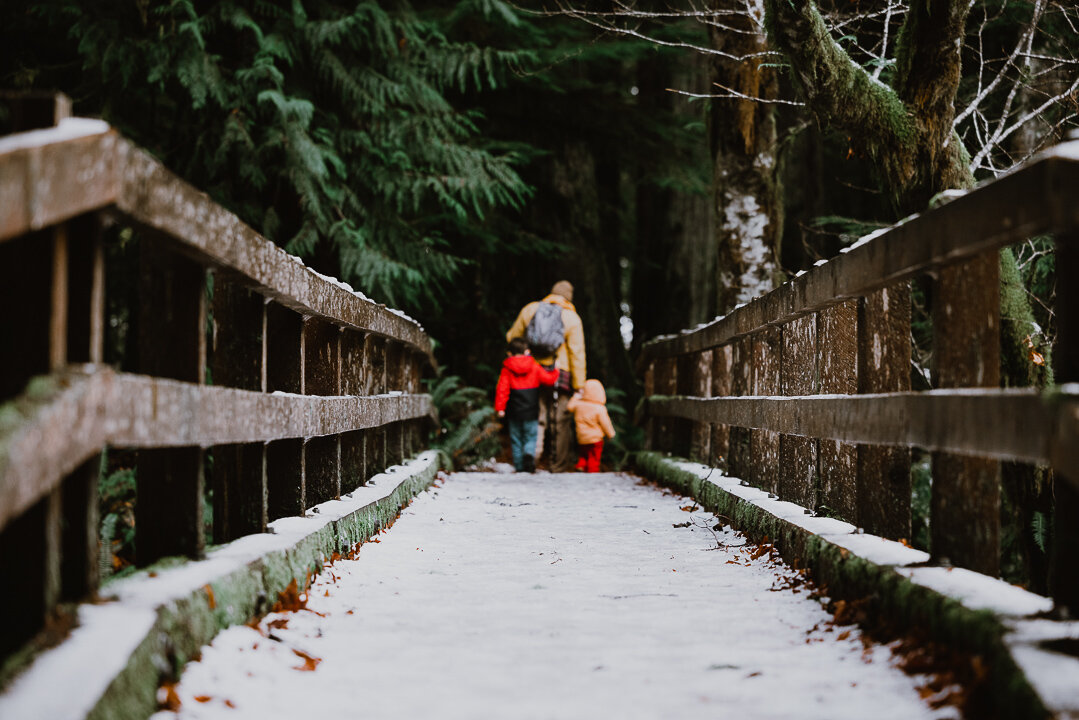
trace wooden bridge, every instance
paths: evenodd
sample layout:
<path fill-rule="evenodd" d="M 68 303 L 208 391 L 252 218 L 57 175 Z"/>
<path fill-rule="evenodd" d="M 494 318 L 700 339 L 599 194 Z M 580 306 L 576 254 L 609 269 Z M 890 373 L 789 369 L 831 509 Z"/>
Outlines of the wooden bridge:
<path fill-rule="evenodd" d="M 419 381 L 432 362 L 431 343 L 417 322 L 303 266 L 99 121 L 67 117 L 63 102 L 46 100 L 47 126 L 0 139 L 0 270 L 4 303 L 0 443 L 0 562 L 6 677 L 62 671 L 94 674 L 101 681 L 62 709 L 68 717 L 137 717 L 156 708 L 155 689 L 223 628 L 261 616 L 294 581 L 305 583 L 326 557 L 347 553 L 371 537 L 437 476 L 437 454 L 423 451 L 433 408 Z M 1079 146 L 1070 142 L 1009 175 L 862 242 L 763 297 L 705 326 L 648 343 L 641 357 L 650 449 L 637 457 L 638 471 L 678 489 L 809 570 L 833 597 L 859 600 L 875 614 L 982 657 L 1005 717 L 1079 717 L 1079 584 L 1079 386 L 1079 291 L 1073 282 L 1079 238 Z M 998 248 L 1050 234 L 1057 242 L 1056 383 L 1052 389 L 999 388 L 999 310 L 995 268 Z M 1041 598 L 999 581 L 1000 461 L 1050 467 L 1056 479 L 1052 598 Z M 97 495 L 103 454 L 128 453 L 137 465 L 136 541 L 140 571 L 123 581 L 123 592 L 102 583 Z M 929 275 L 937 323 L 952 334 L 934 338 L 934 391 L 910 391 L 910 281 Z M 932 452 L 932 557 L 911 548 L 911 447 Z M 116 592 L 143 610 L 120 641 L 68 630 L 111 608 L 93 600 Z M 128 299 L 123 358 L 106 357 L 110 297 Z M 73 643 L 111 645 L 92 669 L 66 667 L 56 661 Z M 106 267 L 105 234 L 129 241 L 126 267 Z M 212 487 L 212 552 L 207 557 L 203 503 Z"/>

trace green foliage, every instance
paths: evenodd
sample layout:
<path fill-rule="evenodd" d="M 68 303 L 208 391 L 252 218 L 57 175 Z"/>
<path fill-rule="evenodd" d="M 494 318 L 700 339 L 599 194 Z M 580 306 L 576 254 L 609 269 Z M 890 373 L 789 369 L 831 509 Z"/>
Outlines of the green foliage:
<path fill-rule="evenodd" d="M 484 390 L 462 384 L 459 376 L 441 376 L 427 381 L 427 390 L 438 413 L 440 423 L 438 436 L 431 445 L 446 455 L 455 469 L 464 468 L 495 456 L 499 449 L 498 426 L 493 408 Z"/>
<path fill-rule="evenodd" d="M 135 558 L 135 526 L 136 472 L 134 468 L 121 468 L 108 473 L 103 472 L 99 485 L 99 502 L 101 550 L 99 569 L 103 579 L 117 572 L 133 566 Z"/>
<path fill-rule="evenodd" d="M 912 532 L 911 543 L 914 548 L 925 551 L 930 551 L 930 525 L 932 482 L 930 462 L 930 458 L 927 453 L 917 452 L 912 465 L 911 476 L 912 497 L 911 502 L 911 522 Z"/>
<path fill-rule="evenodd" d="M 445 14 L 420 17 L 407 2 L 342 4 L 323 0 L 297 0 L 290 4 L 237 0 L 208 4 L 177 0 L 121 4 L 98 0 L 47 0 L 21 12 L 4 11 L 23 34 L 3 51 L 4 67 L 38 69 L 0 81 L 25 86 L 49 83 L 78 98 L 77 112 L 101 115 L 271 239 L 300 254 L 322 272 L 338 275 L 384 302 L 400 306 L 435 300 L 470 259 L 447 242 L 448 233 L 477 232 L 491 208 L 519 206 L 529 192 L 515 168 L 523 160 L 517 149 L 484 147 L 477 135 L 482 116 L 449 95 L 501 87 L 507 70 L 525 67 L 534 59 L 528 50 L 504 50 L 448 40 L 440 25 Z M 72 63 L 49 67 L 38 55 L 37 45 L 57 36 L 74 45 Z M 475 10 L 513 14 L 508 6 L 486 1 Z"/>
<path fill-rule="evenodd" d="M 1046 514 L 1040 511 L 1034 511 L 1031 531 L 1038 548 L 1044 553 L 1048 553 L 1048 548 L 1052 533 L 1051 520 Z"/>
<path fill-rule="evenodd" d="M 617 434 L 605 443 L 603 460 L 604 464 L 610 465 L 616 470 L 620 470 L 626 466 L 634 453 L 644 448 L 644 429 L 634 424 L 632 415 L 626 410 L 625 403 L 627 399 L 627 394 L 619 388 L 607 387 L 606 391 L 607 395 L 607 409 Z"/>

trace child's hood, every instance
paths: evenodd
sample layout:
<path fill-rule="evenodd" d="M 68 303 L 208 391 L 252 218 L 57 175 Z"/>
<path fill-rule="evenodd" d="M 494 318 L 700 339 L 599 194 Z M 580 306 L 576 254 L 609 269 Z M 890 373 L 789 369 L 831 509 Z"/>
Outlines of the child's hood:
<path fill-rule="evenodd" d="M 605 405 L 606 401 L 606 395 L 604 387 L 600 381 L 596 379 L 587 379 L 583 387 L 581 398 L 586 401 Z"/>
<path fill-rule="evenodd" d="M 505 359 L 503 365 L 510 373 L 520 376 L 524 376 L 528 374 L 536 364 L 534 357 L 530 355 L 512 355 Z"/>

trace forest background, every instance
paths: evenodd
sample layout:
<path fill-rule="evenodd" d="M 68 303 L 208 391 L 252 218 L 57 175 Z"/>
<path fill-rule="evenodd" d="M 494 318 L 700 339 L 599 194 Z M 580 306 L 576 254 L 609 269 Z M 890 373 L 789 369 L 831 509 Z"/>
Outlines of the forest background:
<path fill-rule="evenodd" d="M 710 321 L 878 228 L 925 209 L 943 191 L 997 175 L 1064 137 L 1079 116 L 1079 8 L 1053 0 L 821 0 L 720 0 L 668 2 L 369 2 L 233 0 L 43 0 L 0 7 L 0 88 L 62 91 L 73 97 L 75 114 L 102 117 L 273 241 L 376 300 L 419 318 L 435 341 L 439 364 L 456 379 L 435 389 L 440 401 L 458 399 L 466 437 L 489 418 L 483 407 L 503 356 L 504 334 L 523 303 L 542 297 L 556 280 L 570 279 L 586 332 L 589 373 L 610 387 L 623 427 L 640 394 L 633 358 L 646 339 Z M 1016 295 L 1003 321 L 1017 349 L 1005 349 L 1005 382 L 1045 384 L 1054 333 L 1052 247 L 1048 239 L 1033 239 L 1001 265 L 1002 286 Z M 914 388 L 931 384 L 926 287 L 914 284 Z M 130 288 L 110 287 L 110 360 L 125 366 Z M 1045 488 L 1036 491 L 1014 533 L 1035 538 L 1022 553 L 1045 552 Z M 137 263 L 130 231 L 117 231 L 110 244 L 110 263 Z M 1030 576 L 1028 556 L 1015 575 Z"/>

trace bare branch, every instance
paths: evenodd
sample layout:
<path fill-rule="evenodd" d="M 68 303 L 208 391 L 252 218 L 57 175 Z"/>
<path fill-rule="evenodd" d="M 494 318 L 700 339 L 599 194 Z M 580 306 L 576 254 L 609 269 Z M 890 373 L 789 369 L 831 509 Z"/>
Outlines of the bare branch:
<path fill-rule="evenodd" d="M 738 99 L 767 104 L 780 104 L 800 107 L 804 107 L 806 103 L 781 99 L 773 99 L 749 96 L 717 83 L 712 83 L 716 86 L 727 92 L 729 94 L 718 94 L 694 93 L 682 90 L 671 88 L 664 88 L 668 92 L 693 98 L 708 99 Z"/>

